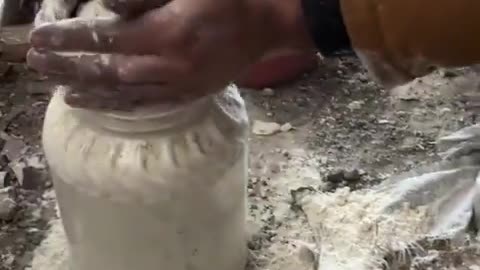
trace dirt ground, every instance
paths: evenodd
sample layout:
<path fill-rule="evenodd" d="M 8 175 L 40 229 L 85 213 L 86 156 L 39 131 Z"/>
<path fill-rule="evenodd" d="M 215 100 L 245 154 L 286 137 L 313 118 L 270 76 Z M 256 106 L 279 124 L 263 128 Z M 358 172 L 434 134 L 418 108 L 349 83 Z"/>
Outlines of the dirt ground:
<path fill-rule="evenodd" d="M 248 189 L 250 207 L 249 226 L 252 236 L 249 246 L 252 254 L 249 269 L 289 269 L 290 256 L 276 257 L 279 252 L 297 256 L 289 253 L 299 240 L 311 241 L 306 217 L 294 203 L 297 190 L 309 189 L 319 192 L 331 192 L 339 187 L 348 186 L 354 189 L 363 189 L 377 184 L 390 176 L 437 159 L 434 142 L 438 137 L 475 122 L 475 116 L 466 111 L 462 94 L 477 90 L 476 73 L 467 69 L 438 72 L 404 87 L 386 91 L 371 81 L 355 58 L 323 61 L 317 70 L 291 85 L 260 91 L 241 91 L 247 102 L 252 123 L 252 132 L 250 142 L 250 176 Z M 54 194 L 39 144 L 43 117 L 52 84 L 20 65 L 3 69 L 0 90 L 0 269 L 11 270 L 29 269 L 35 249 L 49 232 L 49 222 L 56 218 Z M 474 244 L 444 248 L 438 245 L 431 251 L 439 256 L 411 269 L 480 269 L 480 249 Z"/>

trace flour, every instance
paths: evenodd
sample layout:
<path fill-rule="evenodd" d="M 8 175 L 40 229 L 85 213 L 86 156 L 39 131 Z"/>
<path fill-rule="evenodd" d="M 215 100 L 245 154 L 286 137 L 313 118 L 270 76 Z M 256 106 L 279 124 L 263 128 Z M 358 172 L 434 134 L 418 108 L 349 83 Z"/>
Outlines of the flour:
<path fill-rule="evenodd" d="M 375 267 L 379 267 L 384 263 L 382 253 L 395 250 L 407 250 L 419 234 L 428 232 L 428 215 L 424 206 L 413 210 L 406 204 L 404 208 L 397 210 L 391 214 L 385 214 L 383 206 L 388 203 L 387 194 L 380 194 L 370 191 L 351 192 L 346 188 L 331 194 L 321 194 L 312 198 L 310 202 L 305 204 L 303 208 L 309 219 L 313 228 L 318 230 L 318 235 L 321 245 L 319 253 L 321 268 L 332 269 L 371 269 Z M 320 221 L 320 226 L 315 223 Z"/>
<path fill-rule="evenodd" d="M 351 192 L 348 188 L 339 189 L 334 193 L 321 193 L 305 197 L 302 203 L 302 207 L 317 238 L 317 248 L 319 269 L 345 270 L 354 269 L 375 269 L 389 265 L 385 258 L 393 255 L 394 259 L 404 264 L 410 258 L 409 253 L 422 251 L 417 242 L 428 236 L 450 238 L 460 231 L 464 230 L 470 220 L 472 203 L 475 191 L 475 180 L 479 168 L 466 167 L 453 170 L 426 173 L 396 182 L 391 181 L 376 188 Z"/>
<path fill-rule="evenodd" d="M 77 9 L 79 10 L 76 16 L 86 19 L 91 19 L 97 17 L 109 17 L 114 16 L 114 13 L 110 11 L 105 8 L 100 0 L 85 1 L 79 0 L 44 0 L 40 9 L 35 18 L 34 25 L 39 26 L 45 23 L 51 23 L 70 18 L 74 10 Z"/>
<path fill-rule="evenodd" d="M 63 229 L 61 221 L 62 220 L 56 219 L 50 222 L 50 229 L 48 233 L 47 238 L 43 240 L 41 245 L 35 249 L 31 270 L 63 270 L 67 269 L 68 247 L 66 238 Z"/>

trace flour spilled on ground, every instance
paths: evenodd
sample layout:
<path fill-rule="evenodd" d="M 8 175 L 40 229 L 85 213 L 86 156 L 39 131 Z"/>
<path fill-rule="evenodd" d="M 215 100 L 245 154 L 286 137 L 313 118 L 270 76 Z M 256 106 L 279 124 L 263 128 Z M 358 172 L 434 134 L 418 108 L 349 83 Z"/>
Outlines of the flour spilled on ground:
<path fill-rule="evenodd" d="M 472 159 L 468 156 L 466 162 L 448 162 L 386 181 L 380 185 L 352 191 L 347 187 L 339 188 L 333 192 L 323 192 L 315 186 L 320 180 L 313 170 L 318 161 L 310 151 L 295 148 L 289 150 L 265 152 L 265 166 L 257 167 L 265 173 L 257 172 L 258 178 L 250 179 L 249 194 L 251 208 L 249 217 L 259 228 L 253 234 L 251 245 L 252 257 L 250 267 L 254 269 L 279 270 L 323 269 L 336 270 L 357 270 L 380 269 L 384 267 L 408 269 L 416 262 L 423 263 L 435 254 L 428 251 L 425 256 L 423 241 L 430 237 L 438 237 L 444 239 L 451 239 L 465 231 L 471 219 L 471 212 L 475 191 L 476 180 L 480 168 L 472 165 Z M 67 244 L 60 220 L 52 220 L 50 231 L 40 247 L 36 249 L 31 270 L 66 270 Z M 273 169 L 282 173 L 271 173 L 271 165 L 275 163 L 281 167 Z M 269 181 L 263 179 L 268 175 Z"/>
<path fill-rule="evenodd" d="M 464 237 L 472 218 L 472 210 L 479 168 L 472 166 L 466 166 L 455 169 L 446 169 L 439 171 L 427 172 L 397 181 L 388 181 L 385 185 L 363 190 L 351 191 L 347 188 L 339 189 L 333 193 L 319 193 L 305 196 L 300 204 L 308 219 L 312 229 L 316 233 L 317 244 L 314 250 L 317 255 L 318 269 L 347 270 L 360 270 L 389 268 L 398 269 L 410 268 L 415 257 L 424 251 L 421 242 L 427 238 L 453 240 L 459 236 Z"/>
<path fill-rule="evenodd" d="M 50 221 L 50 228 L 46 237 L 42 242 L 40 246 L 35 249 L 34 256 L 32 261 L 32 265 L 30 269 L 35 270 L 67 270 L 67 260 L 68 256 L 67 243 L 66 237 L 63 228 L 62 223 L 60 219 L 54 219 Z M 60 212 L 57 204 L 56 207 L 57 216 L 60 217 Z M 51 196 L 54 197 L 53 193 Z"/>
<path fill-rule="evenodd" d="M 312 226 L 317 227 L 319 245 L 319 269 L 374 269 L 387 263 L 383 259 L 388 251 L 401 250 L 408 250 L 417 238 L 428 231 L 428 215 L 426 206 L 412 209 L 406 204 L 404 208 L 397 210 L 393 213 L 385 214 L 384 206 L 388 204 L 390 199 L 387 195 L 364 190 L 351 192 L 347 188 L 337 190 L 334 194 L 320 194 L 313 197 L 310 202 L 304 204 L 303 208 Z"/>

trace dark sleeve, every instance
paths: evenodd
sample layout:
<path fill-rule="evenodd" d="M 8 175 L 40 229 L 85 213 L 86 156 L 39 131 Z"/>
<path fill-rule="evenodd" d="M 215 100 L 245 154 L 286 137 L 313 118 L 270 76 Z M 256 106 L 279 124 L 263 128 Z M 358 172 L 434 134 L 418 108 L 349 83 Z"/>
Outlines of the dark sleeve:
<path fill-rule="evenodd" d="M 301 0 L 305 18 L 310 33 L 317 48 L 322 55 L 326 57 L 353 53 L 351 46 L 349 37 L 342 17 L 340 5 L 340 0 Z M 349 0 L 353 2 L 357 0 Z"/>

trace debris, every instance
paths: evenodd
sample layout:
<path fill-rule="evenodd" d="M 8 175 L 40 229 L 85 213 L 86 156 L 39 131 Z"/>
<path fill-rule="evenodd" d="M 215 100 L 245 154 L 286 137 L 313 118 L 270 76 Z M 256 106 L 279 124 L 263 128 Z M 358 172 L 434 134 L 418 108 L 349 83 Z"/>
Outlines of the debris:
<path fill-rule="evenodd" d="M 23 188 L 29 190 L 38 190 L 44 188 L 47 183 L 47 175 L 44 170 L 35 168 L 33 167 L 24 167 L 22 172 L 23 176 L 23 180 L 20 182 L 22 187 Z"/>
<path fill-rule="evenodd" d="M 305 186 L 303 187 L 298 187 L 300 188 L 290 190 L 291 202 L 291 209 L 295 211 L 300 210 L 301 210 L 300 202 L 302 202 L 304 198 L 315 193 L 316 192 L 315 188 L 314 188 L 310 186 Z"/>
<path fill-rule="evenodd" d="M 38 155 L 33 155 L 29 157 L 27 157 L 25 161 L 27 165 L 28 166 L 37 169 L 46 169 L 46 163 L 42 156 Z"/>
<path fill-rule="evenodd" d="M 6 181 L 7 175 L 8 173 L 4 171 L 0 171 L 0 188 L 2 188 L 6 187 Z"/>
<path fill-rule="evenodd" d="M 344 175 L 343 176 L 346 181 L 359 181 L 361 178 L 361 176 L 358 170 L 356 169 L 355 169 L 348 171 L 344 171 Z"/>
<path fill-rule="evenodd" d="M 271 88 L 266 88 L 261 91 L 262 96 L 270 97 L 275 95 L 275 93 L 273 89 Z"/>
<path fill-rule="evenodd" d="M 354 101 L 347 105 L 348 108 L 353 111 L 354 110 L 358 110 L 362 108 L 362 106 L 366 103 L 363 101 Z"/>
<path fill-rule="evenodd" d="M 299 244 L 298 242 L 299 247 L 298 252 L 299 259 L 303 262 L 307 264 L 314 265 L 316 260 L 316 254 L 315 250 L 316 248 L 313 244 L 305 243 L 300 242 Z"/>
<path fill-rule="evenodd" d="M 0 190 L 0 220 L 8 220 L 12 218 L 16 205 L 15 201 L 11 198 L 10 199 L 9 190 L 11 189 L 5 188 Z"/>
<path fill-rule="evenodd" d="M 294 129 L 292 125 L 290 123 L 286 123 L 284 124 L 280 127 L 280 131 L 283 132 L 287 132 Z"/>
<path fill-rule="evenodd" d="M 45 187 L 46 183 L 48 179 L 47 175 L 45 172 L 45 166 L 41 163 L 35 159 L 31 159 L 34 161 L 32 163 L 28 163 L 31 158 L 24 161 L 15 161 L 10 163 L 9 165 L 16 177 L 17 182 L 19 183 L 22 188 L 29 190 L 37 190 Z M 34 166 L 30 165 L 33 164 Z"/>
<path fill-rule="evenodd" d="M 9 164 L 9 166 L 13 172 L 15 176 L 17 182 L 21 185 L 23 185 L 24 177 L 24 173 L 23 171 L 25 167 L 25 164 L 22 162 L 14 161 Z"/>
<path fill-rule="evenodd" d="M 355 169 L 349 170 L 344 170 L 342 169 L 329 174 L 325 177 L 325 181 L 321 184 L 320 183 L 319 189 L 328 192 L 333 192 L 339 188 L 348 187 L 352 190 L 356 190 L 364 186 L 369 182 L 361 181 L 366 174 L 366 172 L 362 170 Z"/>
<path fill-rule="evenodd" d="M 449 240 L 462 235 L 467 231 L 472 218 L 472 209 L 479 167 L 473 167 L 465 160 L 441 162 L 429 167 L 418 169 L 388 180 L 374 188 L 352 191 L 348 188 L 339 189 L 333 193 L 319 193 L 308 195 L 302 200 L 296 202 L 306 214 L 310 225 L 321 233 L 321 246 L 317 247 L 321 252 L 318 269 L 375 269 L 385 263 L 384 258 L 395 260 L 408 259 L 401 261 L 402 265 L 407 261 L 412 261 L 421 247 L 420 242 L 428 236 Z M 333 179 L 336 181 L 346 174 L 339 171 Z M 356 172 L 351 177 L 356 178 Z"/>
<path fill-rule="evenodd" d="M 454 78 L 459 76 L 459 73 L 455 71 L 451 70 L 444 70 L 443 72 L 443 76 L 446 78 Z"/>
<path fill-rule="evenodd" d="M 338 183 L 344 181 L 344 171 L 342 170 L 335 172 L 331 174 L 327 175 L 326 180 L 327 182 Z"/>
<path fill-rule="evenodd" d="M 281 125 L 275 122 L 264 122 L 259 120 L 255 120 L 252 127 L 253 132 L 255 135 L 266 136 L 272 135 L 277 133 L 281 131 Z"/>
<path fill-rule="evenodd" d="M 17 106 L 19 107 L 13 107 L 10 112 L 3 116 L 2 117 L 0 123 L 0 132 L 1 132 L 5 131 L 13 120 L 25 111 L 25 107 L 21 106 Z"/>
<path fill-rule="evenodd" d="M 3 148 L 2 153 L 3 154 L 7 157 L 9 161 L 13 161 L 19 159 L 24 153 L 26 149 L 26 145 L 22 140 L 18 139 L 10 138 L 12 139 L 7 140 Z"/>
<path fill-rule="evenodd" d="M 348 182 L 358 181 L 361 180 L 361 175 L 359 171 L 360 170 L 355 169 L 347 171 L 345 170 L 340 170 L 331 174 L 327 175 L 326 180 L 326 181 L 334 183 L 337 183 L 345 181 Z"/>
<path fill-rule="evenodd" d="M 393 124 L 396 122 L 392 121 L 391 121 L 387 119 L 380 119 L 379 121 L 378 119 L 378 124 Z"/>
<path fill-rule="evenodd" d="M 258 120 L 255 120 L 253 124 L 252 130 L 255 135 L 266 136 L 272 135 L 281 132 L 287 132 L 293 130 L 294 128 L 290 123 L 286 123 L 282 125 L 278 123 L 274 122 L 266 122 Z"/>
<path fill-rule="evenodd" d="M 4 62 L 0 62 L 0 76 L 1 78 L 5 78 L 8 77 L 9 73 L 10 75 L 12 70 L 12 65 L 10 63 Z"/>
<path fill-rule="evenodd" d="M 47 95 L 51 93 L 52 89 L 56 89 L 54 83 L 52 82 L 44 82 L 40 80 L 43 79 L 38 77 L 37 76 L 36 81 L 27 83 L 26 87 L 26 91 L 31 95 Z"/>

